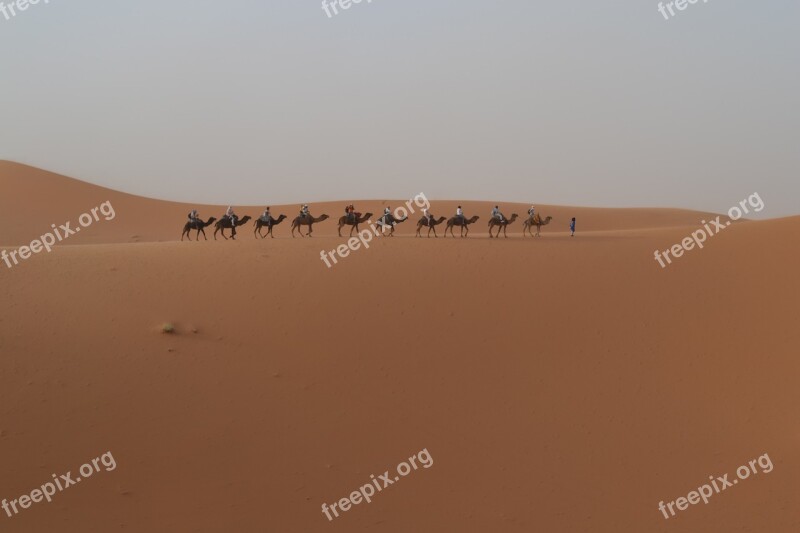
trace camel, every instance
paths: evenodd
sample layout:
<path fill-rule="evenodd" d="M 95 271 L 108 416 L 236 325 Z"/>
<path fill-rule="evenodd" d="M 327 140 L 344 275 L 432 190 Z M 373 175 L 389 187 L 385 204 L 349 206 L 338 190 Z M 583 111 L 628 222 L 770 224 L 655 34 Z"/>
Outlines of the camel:
<path fill-rule="evenodd" d="M 447 219 L 442 215 L 438 220 L 431 220 L 429 224 L 428 217 L 423 217 L 418 221 L 417 226 L 416 233 L 416 237 L 421 237 L 420 233 L 422 226 L 428 226 L 428 232 L 427 236 L 430 237 L 431 229 L 434 233 L 435 238 L 439 238 L 436 233 L 435 226 L 440 224 Z"/>
<path fill-rule="evenodd" d="M 468 236 L 469 230 L 469 225 L 475 223 L 479 218 L 479 216 L 474 216 L 469 219 L 462 217 L 455 216 L 451 218 L 447 221 L 447 225 L 445 231 L 445 239 L 448 230 L 450 230 L 452 236 L 454 237 L 453 226 L 458 225 L 461 229 L 461 238 L 465 237 L 464 232 L 465 227 L 467 231 L 466 236 Z"/>
<path fill-rule="evenodd" d="M 535 225 L 537 229 L 535 236 L 540 236 L 541 227 L 550 223 L 553 217 L 548 215 L 545 220 L 542 220 L 540 216 L 537 214 L 532 217 L 529 217 L 523 224 L 523 236 L 524 238 L 526 229 L 531 236 L 534 236 L 531 231 L 531 227 Z"/>
<path fill-rule="evenodd" d="M 224 217 L 218 221 L 217 221 L 215 225 L 214 238 L 216 240 L 218 231 L 222 233 L 221 234 L 225 240 L 228 240 L 224 233 L 224 229 L 232 229 L 232 234 L 231 239 L 235 240 L 235 228 L 243 225 L 250 221 L 251 217 L 248 215 L 236 221 L 235 227 L 232 224 L 230 218 Z"/>
<path fill-rule="evenodd" d="M 200 218 L 195 221 L 190 220 L 185 224 L 181 238 L 181 241 L 183 241 L 185 235 L 191 241 L 190 232 L 192 229 L 197 230 L 196 238 L 199 242 L 199 236 L 202 232 L 206 241 L 207 237 L 204 231 L 204 229 L 216 221 L 216 218 L 212 217 L 206 222 L 203 222 Z"/>
<path fill-rule="evenodd" d="M 254 236 L 257 232 L 262 239 L 268 235 L 274 238 L 273 230 L 274 226 L 280 224 L 283 220 L 287 218 L 286 215 L 282 214 L 276 219 L 270 216 L 270 221 L 263 221 L 260 217 L 256 219 L 254 225 L 255 227 L 254 232 Z M 266 235 L 262 234 L 261 229 L 266 226 L 268 230 Z"/>
<path fill-rule="evenodd" d="M 341 238 L 341 230 L 344 225 L 351 225 L 350 235 L 352 238 L 353 230 L 355 230 L 358 234 L 359 228 L 359 224 L 363 223 L 371 219 L 373 213 L 367 213 L 362 217 L 359 213 L 355 213 L 353 218 L 345 216 L 340 217 L 338 225 L 338 231 Z"/>
<path fill-rule="evenodd" d="M 502 229 L 505 238 L 507 238 L 506 231 L 507 226 L 515 221 L 519 216 L 515 213 L 509 218 L 504 218 L 503 222 L 493 217 L 490 219 L 488 224 L 489 228 L 489 237 L 492 238 L 492 228 L 496 226 L 498 227 L 496 238 L 499 238 L 499 234 Z"/>
<path fill-rule="evenodd" d="M 306 216 L 298 216 L 293 220 L 292 225 L 292 237 L 294 238 L 295 234 L 295 230 L 298 229 L 301 237 L 305 237 L 302 233 L 300 226 L 306 225 L 310 227 L 306 236 L 312 237 L 311 236 L 313 225 L 315 223 L 321 222 L 328 219 L 330 217 L 326 213 L 317 218 L 310 215 Z"/>
<path fill-rule="evenodd" d="M 377 222 L 377 226 L 381 228 L 381 236 L 385 236 L 385 231 L 387 227 L 391 228 L 389 235 L 389 237 L 393 237 L 395 230 L 396 225 L 406 221 L 408 218 L 407 216 L 401 219 L 398 219 L 391 215 L 390 215 L 392 222 L 388 223 L 385 222 L 387 215 L 383 215 Z"/>

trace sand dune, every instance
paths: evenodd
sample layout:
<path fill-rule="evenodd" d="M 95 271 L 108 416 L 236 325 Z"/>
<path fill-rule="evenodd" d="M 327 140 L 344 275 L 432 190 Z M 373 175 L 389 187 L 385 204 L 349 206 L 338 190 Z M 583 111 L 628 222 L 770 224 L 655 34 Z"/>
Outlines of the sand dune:
<path fill-rule="evenodd" d="M 220 217 L 228 206 L 195 205 L 161 201 L 121 193 L 41 170 L 11 162 L 0 162 L 0 189 L 10 192 L 0 196 L 0 223 L 3 229 L 0 240 L 3 245 L 23 245 L 50 229 L 51 224 L 61 224 L 69 220 L 74 222 L 80 215 L 106 201 L 111 202 L 116 214 L 113 224 L 94 224 L 91 230 L 71 238 L 67 244 L 86 244 L 173 241 L 179 239 L 188 212 L 195 207 L 203 218 Z M 695 225 L 710 214 L 678 209 L 604 209 L 540 205 L 536 204 L 541 213 L 555 218 L 548 231 L 566 232 L 572 217 L 578 218 L 580 231 L 609 231 Z M 310 205 L 313 215 L 327 214 L 338 220 L 347 204 L 355 201 L 360 212 L 380 215 L 386 206 L 394 208 L 404 204 L 421 191 L 409 191 L 409 198 L 378 200 L 343 199 L 338 201 Z M 451 217 L 460 203 L 469 216 L 477 215 L 482 218 L 473 228 L 475 234 L 487 234 L 487 222 L 494 202 L 444 201 L 431 198 L 432 214 Z M 239 216 L 258 217 L 269 204 L 275 216 L 283 213 L 290 217 L 295 217 L 300 206 L 272 205 L 266 197 L 263 206 L 235 206 Z M 336 221 L 330 220 L 315 226 L 315 236 L 336 236 Z M 503 203 L 502 207 L 507 216 L 517 213 L 523 217 L 530 204 L 526 203 Z M 396 235 L 412 235 L 421 213 L 417 212 L 410 221 L 398 226 Z M 290 222 L 286 221 L 275 230 L 276 237 L 290 237 Z M 517 222 L 507 230 L 512 234 L 521 234 L 521 223 Z M 252 233 L 251 223 L 245 229 Z"/>
<path fill-rule="evenodd" d="M 798 402 L 797 313 L 800 217 L 737 224 L 662 270 L 652 254 L 679 241 L 708 214 L 677 210 L 538 207 L 558 221 L 537 240 L 520 238 L 518 222 L 509 240 L 488 240 L 483 220 L 471 239 L 379 239 L 328 269 L 320 262 L 320 251 L 341 244 L 332 221 L 320 225 L 314 239 L 292 239 L 284 225 L 275 240 L 255 241 L 248 226 L 240 242 L 176 243 L 189 206 L 130 196 L 13 163 L 0 163 L 0 241 L 10 247 L 29 242 L 50 227 L 110 199 L 118 216 L 8 270 L 0 263 L 0 498 L 12 499 L 110 449 L 119 465 L 9 519 L 0 514 L 5 531 L 375 531 L 396 532 L 489 531 L 628 532 L 796 531 L 800 515 L 795 504 L 800 431 L 794 429 Z M 767 452 L 775 466 L 666 521 L 656 505 L 677 498 Z M 321 510 L 425 447 L 435 464 L 417 471 L 329 523 Z M 467 211 L 487 218 L 491 202 L 466 202 Z M 579 235 L 572 240 L 565 231 L 571 215 L 579 219 Z M 433 212 L 451 214 L 456 202 L 433 202 Z M 343 201 L 311 207 L 339 215 Z M 198 206 L 203 215 L 218 214 L 222 206 Z M 364 201 L 360 208 L 377 211 L 384 201 Z M 159 331 L 165 321 L 176 325 L 174 335 Z M 261 206 L 238 208 L 239 213 L 256 215 Z M 399 235 L 412 236 L 412 224 L 400 225 Z M 297 206 L 279 206 L 274 212 L 294 212 Z"/>

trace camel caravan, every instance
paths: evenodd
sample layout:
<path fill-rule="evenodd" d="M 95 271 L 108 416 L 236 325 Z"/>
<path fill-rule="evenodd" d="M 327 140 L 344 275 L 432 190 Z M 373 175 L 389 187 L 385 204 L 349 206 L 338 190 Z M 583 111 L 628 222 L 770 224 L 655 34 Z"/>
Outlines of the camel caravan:
<path fill-rule="evenodd" d="M 229 206 L 224 215 L 219 219 L 212 217 L 205 221 L 200 218 L 197 210 L 192 210 L 188 216 L 189 220 L 185 223 L 181 237 L 181 242 L 186 238 L 191 240 L 191 232 L 195 231 L 195 240 L 199 241 L 200 234 L 208 241 L 205 229 L 213 224 L 214 228 L 213 236 L 216 241 L 218 233 L 224 239 L 236 239 L 237 229 L 254 219 L 248 215 L 240 218 Z M 421 232 L 423 228 L 427 228 L 427 238 L 433 231 L 434 238 L 438 238 L 436 227 L 445 223 L 443 237 L 446 238 L 448 232 L 455 239 L 454 228 L 458 227 L 462 238 L 468 237 L 471 225 L 475 223 L 481 218 L 477 215 L 467 218 L 459 204 L 455 216 L 448 218 L 444 216 L 435 218 L 426 207 L 417 223 L 415 237 L 422 237 Z M 299 213 L 291 222 L 291 234 L 294 239 L 296 233 L 303 238 L 312 236 L 313 226 L 330 218 L 326 213 L 316 217 L 311 215 L 308 204 L 303 204 Z M 353 236 L 354 231 L 358 233 L 362 224 L 370 223 L 374 213 L 364 213 L 356 212 L 353 203 L 345 207 L 345 214 L 338 219 L 338 236 L 343 237 L 342 228 L 350 226 L 349 237 Z M 288 218 L 284 213 L 274 219 L 268 206 L 261 215 L 254 220 L 254 237 L 264 239 L 268 236 L 274 239 L 274 228 Z M 500 238 L 500 232 L 507 239 L 507 228 L 520 217 L 514 212 L 509 219 L 495 205 L 488 222 L 489 238 Z M 553 219 L 550 215 L 543 219 L 532 205 L 523 223 L 522 236 L 541 237 L 541 227 L 548 225 Z M 376 231 L 380 227 L 380 235 L 393 237 L 396 225 L 406 221 L 408 217 L 396 218 L 388 206 L 374 227 Z M 569 226 L 573 237 L 575 229 L 575 218 Z M 230 230 L 230 238 L 225 234 L 226 230 Z M 536 232 L 531 231 L 535 226 Z"/>

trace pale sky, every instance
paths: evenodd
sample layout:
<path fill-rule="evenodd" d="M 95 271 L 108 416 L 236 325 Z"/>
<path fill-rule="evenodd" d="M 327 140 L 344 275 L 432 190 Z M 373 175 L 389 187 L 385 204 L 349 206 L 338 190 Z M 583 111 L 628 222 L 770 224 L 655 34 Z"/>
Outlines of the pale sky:
<path fill-rule="evenodd" d="M 797 214 L 800 123 L 800 3 L 796 0 L 702 0 L 665 21 L 655 0 L 366 0 L 329 19 L 318 0 L 171 0 L 167 1 L 43 0 L 7 20 L 0 13 L 0 157 L 36 166 L 123 191 L 164 199 L 219 204 L 270 204 L 359 199 L 408 198 L 422 191 L 431 199 L 466 199 L 594 206 L 681 207 L 722 212 L 757 191 L 765 201 L 765 218 Z"/>

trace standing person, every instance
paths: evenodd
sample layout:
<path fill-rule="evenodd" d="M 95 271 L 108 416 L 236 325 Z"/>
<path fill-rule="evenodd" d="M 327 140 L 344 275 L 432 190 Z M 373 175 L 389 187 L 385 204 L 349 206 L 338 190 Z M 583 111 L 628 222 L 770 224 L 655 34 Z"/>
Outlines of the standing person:
<path fill-rule="evenodd" d="M 576 226 L 576 219 L 574 216 L 571 220 L 570 225 L 571 237 L 574 237 L 575 230 Z"/>

